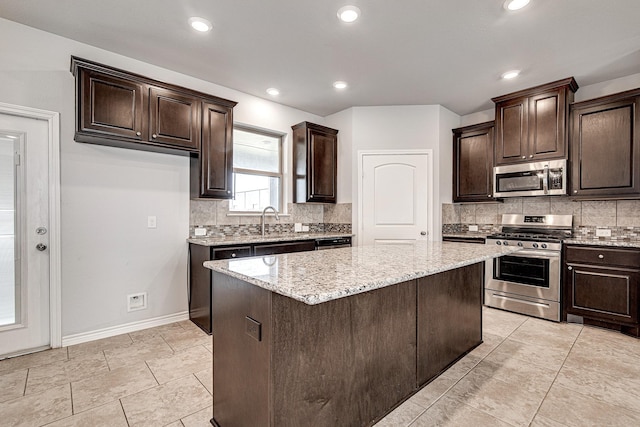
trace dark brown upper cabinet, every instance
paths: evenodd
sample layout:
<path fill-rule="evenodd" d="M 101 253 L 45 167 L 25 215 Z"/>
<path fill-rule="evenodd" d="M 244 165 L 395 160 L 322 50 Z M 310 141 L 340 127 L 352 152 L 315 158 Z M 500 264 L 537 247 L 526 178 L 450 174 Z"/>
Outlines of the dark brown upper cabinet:
<path fill-rule="evenodd" d="M 202 146 L 200 155 L 191 157 L 190 177 L 191 198 L 208 198 L 229 199 L 233 198 L 233 109 L 231 105 L 202 102 Z"/>
<path fill-rule="evenodd" d="M 572 104 L 571 109 L 571 145 L 570 149 L 571 183 L 570 195 L 584 199 L 629 198 L 640 198 L 640 114 L 637 110 L 640 106 L 640 89 L 634 90 Z"/>
<path fill-rule="evenodd" d="M 198 152 L 200 146 L 200 108 L 201 102 L 198 98 L 162 88 L 152 87 L 150 91 L 149 131 L 151 141 Z"/>
<path fill-rule="evenodd" d="M 574 77 L 565 79 L 491 99 L 495 104 L 495 165 L 502 165 L 567 157 L 568 121 L 569 103 L 573 102 L 574 92 L 579 88 Z"/>
<path fill-rule="evenodd" d="M 293 199 L 295 203 L 315 202 L 328 203 L 336 203 L 337 185 L 337 130 L 308 122 L 303 122 L 293 126 L 293 151 L 294 169 Z"/>
<path fill-rule="evenodd" d="M 492 183 L 494 156 L 494 121 L 453 129 L 453 202 L 474 202 L 493 201 L 492 192 L 493 188 Z"/>
<path fill-rule="evenodd" d="M 71 57 L 71 69 L 76 79 L 76 141 L 134 149 L 189 155 L 200 153 L 202 137 L 203 103 L 213 103 L 232 108 L 236 103 L 199 92 L 155 80 L 139 75 L 75 57 Z"/>

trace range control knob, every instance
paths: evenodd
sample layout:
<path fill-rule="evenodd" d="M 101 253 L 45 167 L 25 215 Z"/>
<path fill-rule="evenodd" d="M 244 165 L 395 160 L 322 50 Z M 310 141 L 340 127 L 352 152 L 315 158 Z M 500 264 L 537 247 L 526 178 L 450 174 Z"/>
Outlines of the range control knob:
<path fill-rule="evenodd" d="M 498 245 L 501 245 L 502 243 L 500 241 L 496 241 L 497 246 Z"/>
<path fill-rule="evenodd" d="M 533 243 L 532 245 L 534 248 L 538 248 L 538 244 L 537 243 Z"/>
<path fill-rule="evenodd" d="M 520 248 L 521 246 L 522 248 L 523 244 L 522 242 L 518 242 L 517 244 Z"/>
<path fill-rule="evenodd" d="M 543 243 L 542 245 L 541 243 L 541 248 L 547 248 L 547 244 Z"/>
<path fill-rule="evenodd" d="M 503 245 L 506 246 L 510 245 L 509 244 L 508 241 L 503 241 Z"/>

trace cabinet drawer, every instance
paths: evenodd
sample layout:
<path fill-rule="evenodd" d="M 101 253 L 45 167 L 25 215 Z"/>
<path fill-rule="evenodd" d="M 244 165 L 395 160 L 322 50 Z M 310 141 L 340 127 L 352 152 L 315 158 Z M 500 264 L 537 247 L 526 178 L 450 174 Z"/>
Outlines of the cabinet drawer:
<path fill-rule="evenodd" d="M 240 246 L 236 247 L 229 247 L 218 249 L 212 249 L 212 260 L 230 259 L 233 258 L 247 257 L 251 256 L 251 246 Z"/>
<path fill-rule="evenodd" d="M 598 247 L 567 246 L 566 251 L 566 261 L 569 263 L 574 263 L 594 265 L 599 265 L 618 266 L 632 268 L 640 268 L 640 251 L 631 249 L 625 249 Z"/>
<path fill-rule="evenodd" d="M 254 255 L 258 256 L 278 254 L 287 253 L 307 251 L 311 251 L 315 250 L 315 240 L 311 241 L 302 241 L 282 243 L 265 244 L 255 245 L 254 248 Z"/>

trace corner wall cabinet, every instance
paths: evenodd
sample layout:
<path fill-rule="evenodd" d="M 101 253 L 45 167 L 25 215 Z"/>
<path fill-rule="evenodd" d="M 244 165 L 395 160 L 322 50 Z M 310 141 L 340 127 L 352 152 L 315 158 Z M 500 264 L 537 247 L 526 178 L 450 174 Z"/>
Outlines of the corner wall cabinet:
<path fill-rule="evenodd" d="M 337 130 L 308 122 L 303 122 L 293 126 L 293 157 L 294 165 L 293 202 L 298 203 L 312 202 L 331 203 L 336 203 L 337 187 Z"/>
<path fill-rule="evenodd" d="M 640 336 L 640 327 L 638 318 L 640 277 L 640 249 L 577 245 L 565 245 L 565 252 L 564 271 L 565 307 L 566 314 L 582 316 L 585 323 L 619 330 L 624 333 L 637 337 Z"/>
<path fill-rule="evenodd" d="M 493 194 L 492 182 L 494 158 L 494 121 L 453 129 L 453 202 L 474 202 L 493 201 Z"/>
<path fill-rule="evenodd" d="M 569 104 L 573 101 L 575 92 L 578 87 L 574 77 L 564 79 L 491 99 L 495 102 L 496 149 L 495 158 L 496 165 L 501 165 L 519 163 L 567 157 L 568 123 Z"/>
<path fill-rule="evenodd" d="M 630 91 L 572 104 L 571 109 L 571 137 L 570 157 L 572 174 L 570 195 L 584 199 L 594 199 L 640 197 L 640 111 L 640 88 Z"/>
<path fill-rule="evenodd" d="M 76 79 L 76 122 L 75 141 L 133 149 L 191 156 L 191 197 L 232 198 L 232 144 L 233 108 L 236 102 L 151 79 L 146 77 L 75 57 L 71 57 L 71 70 Z"/>

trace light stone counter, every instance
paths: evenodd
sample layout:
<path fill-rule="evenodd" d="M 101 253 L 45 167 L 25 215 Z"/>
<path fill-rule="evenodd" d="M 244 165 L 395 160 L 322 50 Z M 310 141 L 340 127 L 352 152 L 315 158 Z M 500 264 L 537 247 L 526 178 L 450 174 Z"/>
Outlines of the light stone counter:
<path fill-rule="evenodd" d="M 385 287 L 391 285 L 473 264 L 520 250 L 516 247 L 490 246 L 466 243 L 419 242 L 415 244 L 396 245 L 362 246 L 310 252 L 305 252 L 230 260 L 211 261 L 205 262 L 204 266 L 213 270 L 310 305 L 316 304 Z"/>
<path fill-rule="evenodd" d="M 640 248 L 640 241 L 609 240 L 589 239 L 564 239 L 563 244 L 582 245 L 605 246 L 627 248 Z"/>
<path fill-rule="evenodd" d="M 332 233 L 269 233 L 264 236 L 258 235 L 250 235 L 214 237 L 192 237 L 187 239 L 188 242 L 204 246 L 221 246 L 245 244 L 265 243 L 272 242 L 286 241 L 307 240 L 326 239 L 346 237 L 353 237 L 355 234 L 347 233 Z"/>

